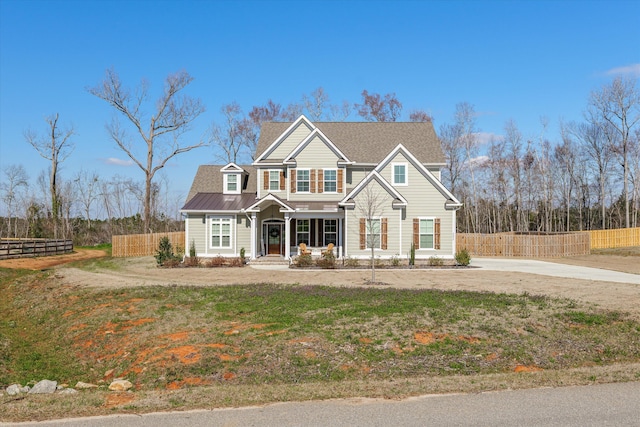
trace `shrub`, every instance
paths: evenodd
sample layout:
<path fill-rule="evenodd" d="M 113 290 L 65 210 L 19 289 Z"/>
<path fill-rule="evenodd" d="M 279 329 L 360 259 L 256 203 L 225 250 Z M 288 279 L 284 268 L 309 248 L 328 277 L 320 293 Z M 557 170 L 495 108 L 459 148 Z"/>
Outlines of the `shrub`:
<path fill-rule="evenodd" d="M 195 256 L 191 257 L 192 256 L 185 258 L 185 264 L 190 267 L 199 267 L 201 262 L 199 258 Z"/>
<path fill-rule="evenodd" d="M 167 259 L 163 262 L 162 266 L 164 267 L 171 268 L 175 268 L 179 266 L 181 261 L 179 257 L 175 257 Z"/>
<path fill-rule="evenodd" d="M 240 250 L 240 258 L 242 261 L 243 264 L 245 261 L 245 249 L 243 246 Z"/>
<path fill-rule="evenodd" d="M 374 258 L 374 264 L 376 268 L 380 268 L 384 266 L 384 262 L 382 260 L 380 256 L 378 256 Z"/>
<path fill-rule="evenodd" d="M 348 267 L 358 267 L 360 263 L 358 258 L 348 257 L 344 260 L 344 265 Z"/>
<path fill-rule="evenodd" d="M 441 258 L 437 256 L 431 256 L 428 260 L 428 265 L 431 266 L 440 266 L 444 265 L 444 260 Z"/>
<path fill-rule="evenodd" d="M 305 255 L 301 255 L 296 258 L 296 265 L 299 267 L 308 267 L 313 265 L 313 260 L 310 254 L 303 254 Z"/>
<path fill-rule="evenodd" d="M 243 256 L 239 257 L 229 258 L 228 261 L 228 265 L 231 267 L 243 267 L 245 264 L 245 260 Z"/>
<path fill-rule="evenodd" d="M 467 266 L 469 265 L 471 261 L 471 257 L 467 249 L 463 248 L 455 254 L 455 259 L 457 264 L 463 266 Z"/>
<path fill-rule="evenodd" d="M 189 252 L 189 257 L 191 258 L 195 258 L 196 256 L 196 249 L 195 242 L 193 239 L 190 245 Z"/>
<path fill-rule="evenodd" d="M 415 264 L 415 244 L 413 243 L 411 244 L 410 253 L 409 264 L 410 266 L 414 266 Z"/>
<path fill-rule="evenodd" d="M 174 254 L 172 245 L 168 237 L 164 235 L 160 240 L 158 248 L 154 256 L 157 262 L 157 266 L 164 266 L 168 267 L 175 266 L 180 263 L 180 257 Z"/>
<path fill-rule="evenodd" d="M 212 268 L 215 267 L 220 267 L 224 265 L 226 261 L 224 257 L 220 256 L 215 256 L 217 257 L 210 258 L 206 263 L 206 267 Z"/>
<path fill-rule="evenodd" d="M 397 253 L 396 255 L 392 256 L 390 260 L 390 265 L 395 266 L 393 267 L 397 267 L 400 265 L 400 261 L 399 256 Z"/>
<path fill-rule="evenodd" d="M 322 257 L 316 261 L 316 265 L 319 267 L 326 269 L 331 269 L 335 268 L 335 256 L 332 251 L 329 251 L 324 253 Z"/>

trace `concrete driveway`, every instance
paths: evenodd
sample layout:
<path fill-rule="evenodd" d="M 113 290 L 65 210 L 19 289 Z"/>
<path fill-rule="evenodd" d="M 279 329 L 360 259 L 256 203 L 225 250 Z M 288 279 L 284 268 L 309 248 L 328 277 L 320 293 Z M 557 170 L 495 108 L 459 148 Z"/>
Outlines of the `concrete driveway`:
<path fill-rule="evenodd" d="M 604 281 L 611 282 L 636 284 L 640 285 L 640 275 L 625 273 L 609 270 L 579 266 L 568 265 L 537 260 L 506 258 L 473 258 L 471 264 L 473 266 L 488 270 L 519 272 L 542 275 L 587 280 Z"/>

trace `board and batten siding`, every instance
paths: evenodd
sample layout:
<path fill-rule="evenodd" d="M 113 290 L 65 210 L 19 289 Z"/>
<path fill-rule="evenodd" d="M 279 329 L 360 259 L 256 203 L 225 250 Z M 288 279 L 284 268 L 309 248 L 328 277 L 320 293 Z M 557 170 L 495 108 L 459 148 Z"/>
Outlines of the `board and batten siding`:
<path fill-rule="evenodd" d="M 391 183 L 392 163 L 407 163 L 407 185 L 394 187 L 407 201 L 406 214 L 402 228 L 402 239 L 403 245 L 402 254 L 409 253 L 413 237 L 413 218 L 440 218 L 440 249 L 416 249 L 416 258 L 428 258 L 432 256 L 445 257 L 449 258 L 453 256 L 454 241 L 453 222 L 453 212 L 445 209 L 446 198 L 433 186 L 431 182 L 418 171 L 402 154 L 398 154 L 381 172 L 381 175 Z"/>
<path fill-rule="evenodd" d="M 305 123 L 299 123 L 299 125 L 276 147 L 272 153 L 270 153 L 267 159 L 276 159 L 281 160 L 285 158 L 312 132 Z"/>

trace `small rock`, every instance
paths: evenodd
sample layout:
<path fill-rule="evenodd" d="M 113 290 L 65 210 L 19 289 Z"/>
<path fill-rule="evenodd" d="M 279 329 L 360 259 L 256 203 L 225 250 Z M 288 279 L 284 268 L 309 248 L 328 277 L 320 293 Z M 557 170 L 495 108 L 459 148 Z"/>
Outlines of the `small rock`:
<path fill-rule="evenodd" d="M 17 384 L 13 384 L 6 388 L 6 392 L 9 396 L 13 396 L 18 394 L 22 392 L 22 388 L 21 385 Z"/>
<path fill-rule="evenodd" d="M 103 377 L 104 380 L 106 381 L 112 378 L 113 378 L 115 370 L 116 369 L 108 369 L 110 370 L 106 371 Z"/>
<path fill-rule="evenodd" d="M 20 388 L 20 392 L 23 393 L 27 393 L 32 389 L 28 386 L 23 386 L 25 387 Z"/>
<path fill-rule="evenodd" d="M 62 390 L 60 390 L 58 394 L 63 394 L 65 395 L 70 394 L 74 394 L 78 393 L 78 391 L 72 388 L 66 388 Z"/>
<path fill-rule="evenodd" d="M 132 383 L 127 380 L 115 380 L 110 384 L 108 388 L 113 391 L 125 391 L 129 389 L 133 386 Z"/>
<path fill-rule="evenodd" d="M 51 381 L 45 379 L 35 384 L 33 388 L 27 393 L 32 394 L 47 394 L 56 392 L 57 382 L 55 381 Z"/>
<path fill-rule="evenodd" d="M 99 386 L 95 384 L 87 383 L 80 381 L 75 385 L 76 390 L 77 389 L 83 389 L 98 388 Z"/>

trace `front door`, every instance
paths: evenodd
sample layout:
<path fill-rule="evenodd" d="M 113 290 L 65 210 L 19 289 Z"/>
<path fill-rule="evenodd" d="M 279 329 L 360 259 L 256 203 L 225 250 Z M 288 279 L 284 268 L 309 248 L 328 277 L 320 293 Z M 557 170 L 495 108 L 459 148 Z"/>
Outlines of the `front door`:
<path fill-rule="evenodd" d="M 267 227 L 268 254 L 273 254 L 280 255 L 281 253 L 282 226 L 282 224 L 268 224 Z"/>

